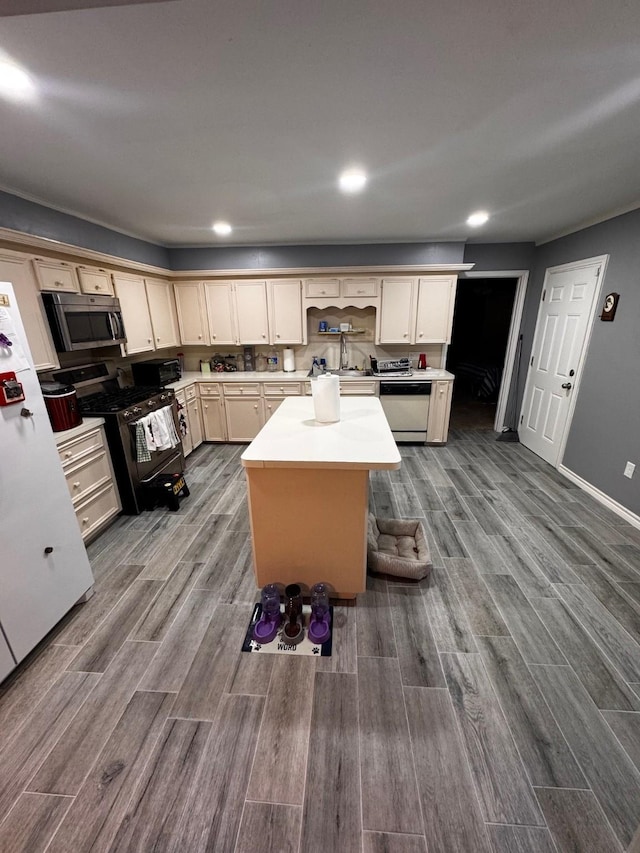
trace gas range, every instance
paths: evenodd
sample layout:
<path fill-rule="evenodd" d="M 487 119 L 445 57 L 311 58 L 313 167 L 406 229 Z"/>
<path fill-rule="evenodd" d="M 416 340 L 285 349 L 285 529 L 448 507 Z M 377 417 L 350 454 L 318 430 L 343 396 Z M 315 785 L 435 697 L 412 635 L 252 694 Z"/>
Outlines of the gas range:
<path fill-rule="evenodd" d="M 79 399 L 80 412 L 87 415 L 118 415 L 125 421 L 135 420 L 164 405 L 168 405 L 174 400 L 174 394 L 172 390 L 150 386 L 133 386 L 120 389 L 90 394 Z"/>
<path fill-rule="evenodd" d="M 93 363 L 67 369 L 54 374 L 54 378 L 74 384 L 78 390 L 78 403 L 80 411 L 84 416 L 98 416 L 102 418 L 123 510 L 127 514 L 139 514 L 148 502 L 144 484 L 159 473 L 183 473 L 184 462 L 175 396 L 172 390 L 155 386 L 132 386 L 120 387 L 114 372 L 109 370 L 105 363 Z M 161 418 L 173 418 L 176 441 L 167 449 L 143 453 L 139 451 L 138 440 L 141 428 L 139 422 L 153 411 L 165 410 Z"/>

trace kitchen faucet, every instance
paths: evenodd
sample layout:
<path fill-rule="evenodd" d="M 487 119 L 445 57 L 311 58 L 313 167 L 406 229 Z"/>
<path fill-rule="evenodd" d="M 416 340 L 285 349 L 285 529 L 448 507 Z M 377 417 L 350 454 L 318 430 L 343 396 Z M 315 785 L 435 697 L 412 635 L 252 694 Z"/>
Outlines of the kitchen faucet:
<path fill-rule="evenodd" d="M 348 369 L 348 359 L 347 346 L 346 339 L 344 333 L 341 333 L 340 338 L 340 369 Z"/>

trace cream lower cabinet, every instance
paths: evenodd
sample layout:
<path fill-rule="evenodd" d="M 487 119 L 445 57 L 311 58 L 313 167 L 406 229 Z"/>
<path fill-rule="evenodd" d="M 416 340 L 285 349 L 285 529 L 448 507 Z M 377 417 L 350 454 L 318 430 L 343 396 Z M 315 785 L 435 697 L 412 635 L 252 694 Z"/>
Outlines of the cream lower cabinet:
<path fill-rule="evenodd" d="M 9 281 L 13 285 L 36 370 L 54 369 L 60 366 L 47 321 L 38 283 L 29 257 L 16 253 L 0 252 L 0 281 Z"/>
<path fill-rule="evenodd" d="M 196 449 L 203 441 L 203 428 L 200 410 L 201 407 L 198 398 L 194 396 L 193 399 L 187 399 L 188 421 L 191 437 L 192 450 Z"/>
<path fill-rule="evenodd" d="M 264 401 L 264 419 L 265 423 L 274 413 L 287 396 L 300 396 L 303 392 L 303 387 L 301 382 L 282 381 L 284 382 L 264 382 L 262 386 Z"/>
<path fill-rule="evenodd" d="M 256 382 L 238 383 L 223 384 L 227 432 L 228 441 L 252 441 L 265 423 L 261 383 Z"/>
<path fill-rule="evenodd" d="M 82 535 L 85 541 L 93 537 L 99 532 L 120 512 L 121 506 L 114 478 L 111 460 L 107 446 L 103 427 L 86 425 L 86 428 L 79 427 L 74 429 L 72 437 L 66 437 L 64 433 L 56 435 L 56 442 L 63 469 Z"/>
<path fill-rule="evenodd" d="M 433 382 L 430 398 L 427 431 L 427 443 L 442 444 L 447 442 L 452 396 L 453 381 L 438 380 Z"/>
<path fill-rule="evenodd" d="M 200 401 L 200 411 L 204 436 L 204 441 L 225 441 L 227 437 L 224 410 L 219 383 L 199 383 L 198 388 L 198 397 Z"/>
<path fill-rule="evenodd" d="M 178 407 L 178 417 L 180 429 L 179 434 L 181 439 L 183 451 L 185 458 L 191 453 L 193 449 L 192 436 L 189 421 L 189 413 L 188 413 L 185 389 L 175 392 L 175 397 Z"/>

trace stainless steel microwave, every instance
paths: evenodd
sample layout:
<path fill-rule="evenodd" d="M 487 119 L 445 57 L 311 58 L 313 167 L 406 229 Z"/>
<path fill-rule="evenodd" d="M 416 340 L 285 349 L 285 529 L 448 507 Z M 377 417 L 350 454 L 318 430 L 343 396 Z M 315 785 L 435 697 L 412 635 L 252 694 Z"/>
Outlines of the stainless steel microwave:
<path fill-rule="evenodd" d="M 106 295 L 94 295 L 74 293 L 44 292 L 42 298 L 57 352 L 68 352 L 125 343 L 126 337 L 119 300 L 114 297 Z"/>

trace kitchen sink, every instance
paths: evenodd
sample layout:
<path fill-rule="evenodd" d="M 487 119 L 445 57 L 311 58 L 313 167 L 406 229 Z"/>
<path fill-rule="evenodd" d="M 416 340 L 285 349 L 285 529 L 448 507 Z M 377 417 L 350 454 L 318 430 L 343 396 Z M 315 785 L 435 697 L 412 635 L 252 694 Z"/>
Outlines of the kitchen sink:
<path fill-rule="evenodd" d="M 340 376 L 355 377 L 357 378 L 362 377 L 369 377 L 373 375 L 373 371 L 369 369 L 362 370 L 352 369 L 327 369 L 326 373 Z M 308 376 L 313 376 L 313 371 L 309 370 Z"/>

